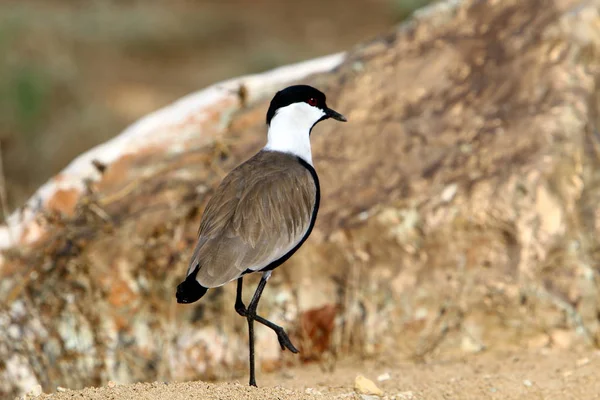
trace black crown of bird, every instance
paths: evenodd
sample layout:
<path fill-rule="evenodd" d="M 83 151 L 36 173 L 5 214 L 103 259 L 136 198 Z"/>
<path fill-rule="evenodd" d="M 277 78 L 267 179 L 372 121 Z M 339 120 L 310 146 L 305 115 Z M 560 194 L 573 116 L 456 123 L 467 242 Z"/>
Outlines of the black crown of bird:
<path fill-rule="evenodd" d="M 330 118 L 345 122 L 345 117 L 327 106 L 325 94 L 309 85 L 294 85 L 275 93 L 265 118 L 268 127 L 267 144 L 258 153 L 235 168 L 224 178 L 209 201 L 202 216 L 198 237 L 184 281 L 178 285 L 176 295 L 177 303 L 192 303 L 199 300 L 209 290 L 237 279 L 236 312 L 247 319 L 249 331 L 249 349 L 250 385 L 256 386 L 254 360 L 254 321 L 266 326 L 275 332 L 282 350 L 287 349 L 294 353 L 298 353 L 284 329 L 257 314 L 258 302 L 272 271 L 291 257 L 310 235 L 316 219 L 320 201 L 320 190 L 318 176 L 313 166 L 310 139 L 312 128 L 319 122 Z M 247 308 L 242 299 L 243 275 L 256 272 L 263 275 Z"/>

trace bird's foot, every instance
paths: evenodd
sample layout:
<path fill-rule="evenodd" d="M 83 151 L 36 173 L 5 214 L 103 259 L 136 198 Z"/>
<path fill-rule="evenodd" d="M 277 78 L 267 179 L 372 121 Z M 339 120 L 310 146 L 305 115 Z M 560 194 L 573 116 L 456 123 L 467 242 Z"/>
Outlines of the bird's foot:
<path fill-rule="evenodd" d="M 283 328 L 279 327 L 278 329 L 274 329 L 277 335 L 278 340 L 282 350 L 285 350 L 286 348 L 290 351 L 295 354 L 299 352 L 297 348 L 293 345 L 287 334 L 284 330 Z"/>
<path fill-rule="evenodd" d="M 297 354 L 299 352 L 297 348 L 293 345 L 287 334 L 283 328 L 274 324 L 267 320 L 253 313 L 241 302 L 236 302 L 235 307 L 236 312 L 241 316 L 246 318 L 260 323 L 272 329 L 277 335 L 278 340 L 282 350 L 287 349 L 293 353 Z"/>

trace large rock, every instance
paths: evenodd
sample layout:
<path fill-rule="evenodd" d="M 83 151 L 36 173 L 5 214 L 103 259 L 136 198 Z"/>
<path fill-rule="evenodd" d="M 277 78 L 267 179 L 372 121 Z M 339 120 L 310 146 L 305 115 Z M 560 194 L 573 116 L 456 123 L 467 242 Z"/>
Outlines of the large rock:
<path fill-rule="evenodd" d="M 323 123 L 313 132 L 314 156 L 324 195 L 315 232 L 297 255 L 274 273 L 261 304 L 261 313 L 287 326 L 302 347 L 302 359 L 322 358 L 323 352 L 371 353 L 395 350 L 399 356 L 420 359 L 527 345 L 544 333 L 572 331 L 571 345 L 596 345 L 600 339 L 597 277 L 600 189 L 597 84 L 600 38 L 599 1 L 523 0 L 483 1 L 446 2 L 427 9 L 394 32 L 361 47 L 320 69 L 336 69 L 304 80 L 326 91 L 330 104 L 348 117 L 348 124 Z M 184 274 L 203 207 L 224 174 L 263 145 L 265 138 L 264 113 L 273 88 L 264 83 L 260 96 L 246 96 L 246 89 L 204 109 L 179 107 L 176 119 L 150 118 L 150 134 L 137 139 L 136 149 L 111 158 L 84 184 L 61 190 L 59 177 L 39 195 L 43 205 L 11 228 L 20 247 L 6 250 L 0 272 L 0 393 L 17 394 L 39 383 L 48 391 L 58 385 L 74 388 L 108 382 L 228 378 L 246 371 L 246 327 L 233 309 L 235 285 L 212 291 L 195 306 L 176 305 L 173 290 Z M 258 327 L 259 363 L 265 371 L 299 359 L 281 354 L 273 332 Z"/>

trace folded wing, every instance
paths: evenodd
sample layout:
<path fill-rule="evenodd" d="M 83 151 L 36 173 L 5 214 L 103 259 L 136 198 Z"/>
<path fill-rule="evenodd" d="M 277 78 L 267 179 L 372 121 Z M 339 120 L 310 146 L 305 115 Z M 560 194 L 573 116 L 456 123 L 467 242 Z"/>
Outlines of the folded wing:
<path fill-rule="evenodd" d="M 216 287 L 238 278 L 248 269 L 258 271 L 284 256 L 296 246 L 304 237 L 310 225 L 317 194 L 316 184 L 309 170 L 300 163 L 296 157 L 284 153 L 261 151 L 255 156 L 232 171 L 223 181 L 209 202 L 204 213 L 200 227 L 198 240 L 188 270 L 188 274 L 200 267 L 196 278 L 201 285 L 207 287 Z"/>

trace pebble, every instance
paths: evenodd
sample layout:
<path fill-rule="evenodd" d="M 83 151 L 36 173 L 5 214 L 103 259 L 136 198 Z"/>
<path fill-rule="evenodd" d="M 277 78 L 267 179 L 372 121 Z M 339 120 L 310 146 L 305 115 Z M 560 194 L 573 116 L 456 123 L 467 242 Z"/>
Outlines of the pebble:
<path fill-rule="evenodd" d="M 358 375 L 355 380 L 354 388 L 356 392 L 360 394 L 370 395 L 383 396 L 383 391 L 375 385 L 375 383 L 362 375 Z"/>
<path fill-rule="evenodd" d="M 116 382 L 112 381 L 109 381 L 107 384 L 107 385 L 109 388 L 113 388 L 117 386 Z"/>
<path fill-rule="evenodd" d="M 355 398 L 355 393 L 353 392 L 351 393 L 346 393 L 338 395 L 334 398 L 338 399 L 351 398 Z"/>
<path fill-rule="evenodd" d="M 461 350 L 468 353 L 476 353 L 480 352 L 484 350 L 484 346 L 469 336 L 463 336 L 462 340 L 461 341 Z"/>
<path fill-rule="evenodd" d="M 552 343 L 553 347 L 561 349 L 567 349 L 571 347 L 573 339 L 571 332 L 567 330 L 554 330 L 551 334 Z"/>
<path fill-rule="evenodd" d="M 15 340 L 19 339 L 22 335 L 21 336 L 21 331 L 19 327 L 17 325 L 13 324 L 11 325 L 10 325 L 8 329 L 8 333 L 9 337 Z"/>
<path fill-rule="evenodd" d="M 321 392 L 313 388 L 306 388 L 305 391 L 306 394 L 310 394 L 320 396 L 323 394 Z"/>
<path fill-rule="evenodd" d="M 533 385 L 533 383 L 529 380 L 524 380 L 523 383 L 526 387 L 532 387 Z"/>
<path fill-rule="evenodd" d="M 361 400 L 381 400 L 381 398 L 380 397 L 376 395 L 372 395 L 360 394 L 360 396 Z"/>
<path fill-rule="evenodd" d="M 534 337 L 528 340 L 528 347 L 531 349 L 540 349 L 545 347 L 549 345 L 551 341 L 551 337 L 546 334 L 541 334 L 539 335 Z"/>
<path fill-rule="evenodd" d="M 57 392 L 66 392 L 67 389 L 63 387 L 59 386 L 56 389 Z"/>
<path fill-rule="evenodd" d="M 392 378 L 388 372 L 382 374 L 377 377 L 377 381 L 381 382 L 386 381 Z"/>
<path fill-rule="evenodd" d="M 396 394 L 393 398 L 396 400 L 416 400 L 416 398 L 413 392 L 411 391 L 403 391 L 405 392 L 400 392 Z"/>
<path fill-rule="evenodd" d="M 357 61 L 353 63 L 352 66 L 353 71 L 358 72 L 362 71 L 364 69 L 364 65 L 362 62 L 358 61 Z"/>
<path fill-rule="evenodd" d="M 42 389 L 41 385 L 37 385 L 33 387 L 28 394 L 33 397 L 37 397 L 41 395 L 42 393 Z"/>
<path fill-rule="evenodd" d="M 288 379 L 294 379 L 295 375 L 292 373 L 286 370 L 284 370 L 281 375 L 282 375 L 283 378 Z"/>
<path fill-rule="evenodd" d="M 576 365 L 577 367 L 581 367 L 587 365 L 590 361 L 590 359 L 586 357 L 587 358 L 583 358 L 576 361 Z"/>
<path fill-rule="evenodd" d="M 452 183 L 445 188 L 444 189 L 441 194 L 441 198 L 442 202 L 447 203 L 451 201 L 455 196 L 457 192 L 458 186 L 456 183 Z"/>

